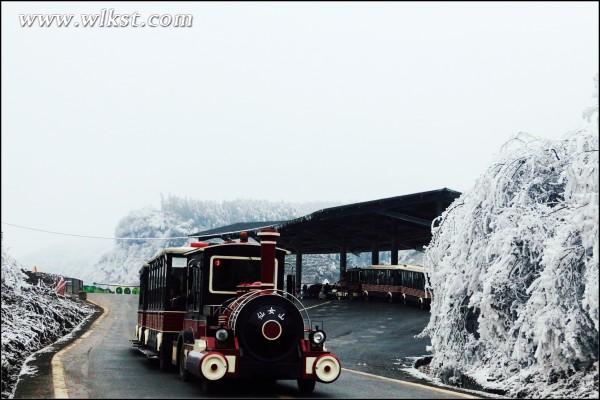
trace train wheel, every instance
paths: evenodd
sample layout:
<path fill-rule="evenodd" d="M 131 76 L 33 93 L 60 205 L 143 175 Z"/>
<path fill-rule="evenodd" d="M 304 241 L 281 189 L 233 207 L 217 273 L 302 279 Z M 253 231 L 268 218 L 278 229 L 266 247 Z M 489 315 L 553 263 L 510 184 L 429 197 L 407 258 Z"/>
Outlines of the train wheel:
<path fill-rule="evenodd" d="M 299 379 L 297 380 L 298 388 L 299 390 L 302 395 L 307 395 L 312 394 L 315 388 L 316 382 L 315 380 Z"/>
<path fill-rule="evenodd" d="M 185 365 L 185 357 L 183 345 L 180 348 L 177 360 L 178 361 L 179 371 L 179 376 L 182 381 L 189 381 L 191 376 L 189 372 L 186 370 Z"/>
<path fill-rule="evenodd" d="M 163 345 L 159 355 L 159 367 L 161 371 L 166 372 L 170 370 L 171 368 L 171 351 L 168 350 L 168 346 Z"/>

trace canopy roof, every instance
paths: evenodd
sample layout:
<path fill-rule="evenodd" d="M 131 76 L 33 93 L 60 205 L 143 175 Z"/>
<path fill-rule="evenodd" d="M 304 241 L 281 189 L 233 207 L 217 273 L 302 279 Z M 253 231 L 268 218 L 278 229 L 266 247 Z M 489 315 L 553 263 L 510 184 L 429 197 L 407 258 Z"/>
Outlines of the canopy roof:
<path fill-rule="evenodd" d="M 188 236 L 204 240 L 212 238 L 230 238 L 237 237 L 241 231 L 247 231 L 250 236 L 255 236 L 258 231 L 265 227 L 275 227 L 281 234 L 277 245 L 296 253 L 316 254 L 339 253 L 342 249 L 354 253 L 364 252 L 374 250 L 387 251 L 395 247 L 399 249 L 420 249 L 431 240 L 431 223 L 438 216 L 459 196 L 459 192 L 444 188 L 443 189 L 417 193 L 322 209 L 305 216 L 287 221 L 267 221 L 235 224 L 193 234 Z"/>
<path fill-rule="evenodd" d="M 192 234 L 187 236 L 197 238 L 203 240 L 207 240 L 213 238 L 230 238 L 237 237 L 241 231 L 254 232 L 266 227 L 270 227 L 281 224 L 286 221 L 260 221 L 258 222 L 240 222 L 207 230 Z"/>

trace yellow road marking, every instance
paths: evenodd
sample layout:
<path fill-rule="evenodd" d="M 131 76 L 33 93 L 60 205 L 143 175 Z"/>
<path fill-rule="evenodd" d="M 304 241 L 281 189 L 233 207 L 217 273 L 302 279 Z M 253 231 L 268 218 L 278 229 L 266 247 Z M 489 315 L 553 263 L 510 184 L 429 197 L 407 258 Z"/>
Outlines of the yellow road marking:
<path fill-rule="evenodd" d="M 55 355 L 52 360 L 52 375 L 54 390 L 54 398 L 68 398 L 68 392 L 64 376 L 64 371 L 60 356 Z"/>
<path fill-rule="evenodd" d="M 421 384 L 397 379 L 389 378 L 360 371 L 358 371 L 346 368 L 342 368 L 342 370 L 348 372 L 369 377 L 377 379 L 396 383 L 420 388 L 428 390 L 435 391 L 446 394 L 459 396 L 459 397 L 475 399 L 480 398 L 473 395 L 463 393 Z"/>
<path fill-rule="evenodd" d="M 81 340 L 86 338 L 93 330 L 96 324 L 98 324 L 106 315 L 106 310 L 101 305 L 91 300 L 87 300 L 90 302 L 101 308 L 103 311 L 102 315 L 94 322 L 82 336 L 55 354 L 52 359 L 51 364 L 52 377 L 54 392 L 54 398 L 69 398 L 65 377 L 64 369 L 62 361 L 62 354 L 69 350 L 73 346 L 79 343 Z"/>

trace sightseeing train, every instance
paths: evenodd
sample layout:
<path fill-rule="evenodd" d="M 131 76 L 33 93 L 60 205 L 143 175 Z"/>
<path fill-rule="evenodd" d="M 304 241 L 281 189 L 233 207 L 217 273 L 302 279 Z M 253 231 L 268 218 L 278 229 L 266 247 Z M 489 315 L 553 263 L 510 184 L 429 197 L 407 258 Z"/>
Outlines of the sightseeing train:
<path fill-rule="evenodd" d="M 296 379 L 299 390 L 304 394 L 312 393 L 316 382 L 331 383 L 339 377 L 341 368 L 338 358 L 325 347 L 326 335 L 322 327 L 312 322 L 305 308 L 297 298 L 283 290 L 285 250 L 275 246 L 279 233 L 273 229 L 264 229 L 259 232 L 260 244 L 248 242 L 248 235 L 242 232 L 239 240 L 220 243 L 195 242 L 186 247 L 166 248 L 146 263 L 140 270 L 140 288 L 138 317 L 133 345 L 150 357 L 159 359 L 160 370 L 167 370 L 176 367 L 182 380 L 187 381 L 192 375 L 199 378 L 207 391 L 217 381 L 245 378 L 273 381 L 280 379 Z"/>
<path fill-rule="evenodd" d="M 399 264 L 401 265 L 375 265 L 367 267 L 349 269 L 345 274 L 344 279 L 338 283 L 337 294 L 339 297 L 362 298 L 366 300 L 370 298 L 384 298 L 391 302 L 398 299 L 405 303 L 409 302 L 416 302 L 422 307 L 429 305 L 433 294 L 431 290 L 426 290 L 426 279 L 428 279 L 423 267 L 418 265 Z"/>

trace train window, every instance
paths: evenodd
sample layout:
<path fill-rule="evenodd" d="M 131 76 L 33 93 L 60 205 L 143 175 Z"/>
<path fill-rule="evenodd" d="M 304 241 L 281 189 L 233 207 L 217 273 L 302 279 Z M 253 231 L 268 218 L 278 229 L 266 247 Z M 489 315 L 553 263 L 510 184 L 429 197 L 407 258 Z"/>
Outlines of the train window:
<path fill-rule="evenodd" d="M 187 259 L 184 257 L 172 257 L 171 267 L 174 268 L 185 268 L 187 265 Z"/>
<path fill-rule="evenodd" d="M 160 267 L 161 269 L 160 259 L 159 262 L 156 266 L 155 269 L 155 309 L 159 309 L 160 305 L 161 289 L 161 272 Z"/>
<path fill-rule="evenodd" d="M 170 274 L 169 284 L 168 303 L 169 310 L 183 311 L 185 310 L 186 294 L 186 283 L 185 276 L 186 270 L 182 268 L 172 268 Z"/>
<path fill-rule="evenodd" d="M 149 266 L 148 286 L 148 299 L 149 309 L 153 309 L 153 273 L 152 266 Z"/>
<path fill-rule="evenodd" d="M 418 289 L 424 289 L 425 283 L 425 278 L 423 273 L 418 273 Z"/>
<path fill-rule="evenodd" d="M 156 265 L 153 265 L 152 269 L 151 282 L 152 283 L 151 296 L 152 309 L 154 310 L 156 306 Z"/>
<path fill-rule="evenodd" d="M 261 266 L 259 257 L 245 257 L 223 256 L 212 256 L 210 262 L 210 267 L 209 290 L 211 293 L 232 294 L 236 294 L 236 286 L 241 283 L 252 283 L 261 280 Z M 278 262 L 275 259 L 275 281 L 273 282 L 276 286 Z"/>
<path fill-rule="evenodd" d="M 150 300 L 149 298 L 151 309 L 154 309 L 154 295 L 155 285 L 155 281 L 154 276 L 155 278 L 155 272 L 153 266 L 150 268 L 152 268 L 150 272 Z"/>
<path fill-rule="evenodd" d="M 193 281 L 193 270 L 194 268 L 190 265 L 187 269 L 187 276 L 186 283 L 187 287 L 186 296 L 187 300 L 186 309 L 189 310 L 193 309 L 193 287 L 192 289 Z"/>
<path fill-rule="evenodd" d="M 157 310 L 160 309 L 161 287 L 162 287 L 161 273 L 161 270 L 162 264 L 160 259 L 159 258 L 155 271 L 155 307 Z"/>
<path fill-rule="evenodd" d="M 148 287 L 148 299 L 149 309 L 153 309 L 153 269 L 151 265 L 149 267 Z"/>
<path fill-rule="evenodd" d="M 194 291 L 195 305 L 194 310 L 196 311 L 200 311 L 201 309 L 202 298 L 201 300 L 202 292 L 202 269 L 199 265 L 197 268 L 194 268 L 194 283 L 195 287 Z"/>
<path fill-rule="evenodd" d="M 167 295 L 168 297 L 167 289 L 167 285 L 166 281 L 167 275 L 167 256 L 165 255 L 163 259 L 163 263 L 161 265 L 161 271 L 160 269 L 161 275 L 161 282 L 160 301 L 159 306 L 161 310 L 165 306 L 166 300 L 165 302 Z"/>
<path fill-rule="evenodd" d="M 400 270 L 401 280 L 401 285 L 405 287 L 409 287 L 408 271 L 402 270 L 401 272 Z"/>

